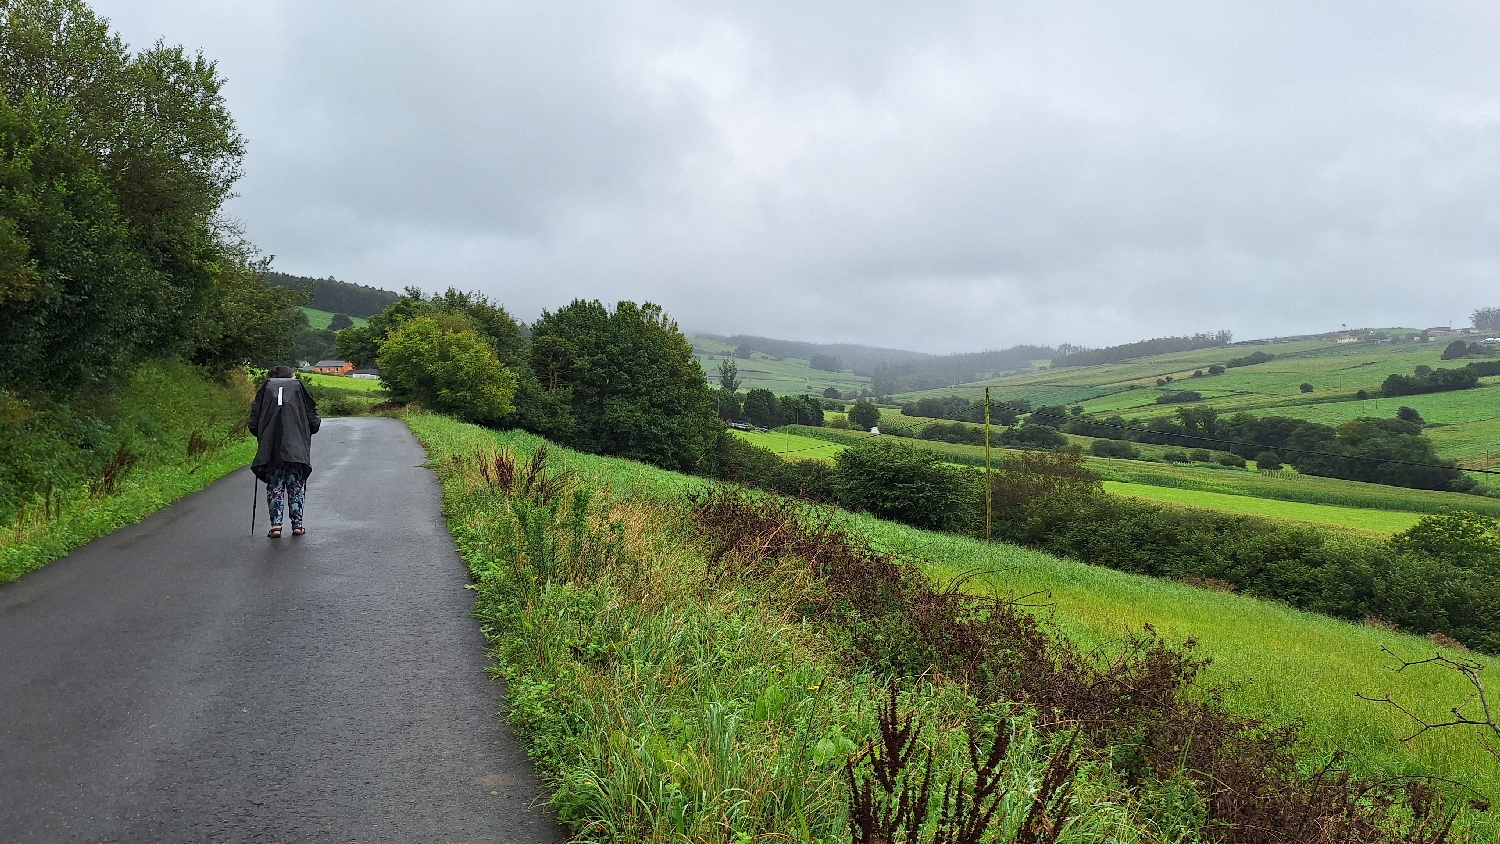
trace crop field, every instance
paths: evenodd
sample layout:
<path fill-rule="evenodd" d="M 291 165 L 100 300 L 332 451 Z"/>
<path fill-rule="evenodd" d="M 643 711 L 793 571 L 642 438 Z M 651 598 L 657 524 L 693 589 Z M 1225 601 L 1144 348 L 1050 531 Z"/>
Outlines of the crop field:
<path fill-rule="evenodd" d="M 309 325 L 313 328 L 322 330 L 327 329 L 334 315 L 332 312 L 301 306 L 300 310 L 308 317 Z M 350 316 L 353 324 L 358 327 L 364 327 L 368 325 L 368 320 L 363 317 Z"/>
<path fill-rule="evenodd" d="M 1020 597 L 1081 643 L 1107 645 L 1149 623 L 1171 641 L 1197 640 L 1196 653 L 1212 659 L 1205 679 L 1227 685 L 1226 699 L 1235 709 L 1279 723 L 1298 719 L 1306 724 L 1305 737 L 1316 749 L 1308 764 L 1318 764 L 1317 751 L 1347 750 L 1359 771 L 1377 775 L 1436 775 L 1464 782 L 1491 801 L 1500 795 L 1500 768 L 1470 732 L 1443 729 L 1410 741 L 1401 741 L 1414 730 L 1407 718 L 1389 707 L 1357 700 L 1356 693 L 1380 696 L 1388 693 L 1420 714 L 1436 718 L 1467 697 L 1461 679 L 1449 672 L 1417 670 L 1394 674 L 1382 647 L 1408 657 L 1430 656 L 1437 647 L 1426 639 L 1296 611 L 1279 604 L 1086 565 L 1005 544 L 990 545 L 957 536 L 922 531 L 856 514 L 842 515 L 850 529 L 884 549 L 918 563 L 938 579 L 978 573 L 970 585 Z M 611 490 L 613 495 L 668 501 L 712 483 L 625 460 L 595 457 L 555 448 L 553 458 L 591 487 Z M 424 416 L 408 420 L 430 447 L 440 446 L 440 453 L 473 453 L 476 448 L 521 447 L 525 438 Z M 1493 821 L 1472 817 L 1482 841 L 1494 833 Z M 1489 668 L 1495 660 L 1478 656 L 1478 663 Z"/>
<path fill-rule="evenodd" d="M 732 430 L 734 435 L 752 444 L 771 451 L 784 459 L 795 460 L 803 460 L 810 459 L 829 462 L 846 447 L 837 443 L 797 435 L 782 431 L 763 433 Z"/>
<path fill-rule="evenodd" d="M 1415 525 L 1422 516 L 1415 513 L 1294 502 L 1212 492 L 1112 481 L 1106 481 L 1103 486 L 1108 493 L 1163 503 L 1183 505 L 1233 513 L 1388 535 L 1403 531 Z"/>

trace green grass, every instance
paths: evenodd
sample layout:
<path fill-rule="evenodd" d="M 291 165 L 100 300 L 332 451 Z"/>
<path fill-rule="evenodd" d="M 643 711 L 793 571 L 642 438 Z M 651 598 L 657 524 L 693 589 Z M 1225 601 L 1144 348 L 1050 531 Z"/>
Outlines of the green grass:
<path fill-rule="evenodd" d="M 845 446 L 823 440 L 791 434 L 783 431 L 765 433 L 731 430 L 734 435 L 752 444 L 769 450 L 785 459 L 813 459 L 823 461 L 831 461 Z"/>
<path fill-rule="evenodd" d="M 360 393 L 383 394 L 385 389 L 379 380 L 365 379 L 357 379 L 352 377 L 303 372 L 297 376 L 306 383 L 320 387 Z"/>
<path fill-rule="evenodd" d="M 72 549 L 140 519 L 250 462 L 255 452 L 255 443 L 241 428 L 252 394 L 247 381 L 240 374 L 223 383 L 183 364 L 152 364 L 144 365 L 113 398 L 114 414 L 106 419 L 112 430 L 100 433 L 125 442 L 140 460 L 122 475 L 113 495 L 92 496 L 86 477 L 56 491 L 52 506 L 44 509 L 39 498 L 0 528 L 0 584 L 7 583 L 68 553 Z M 210 450 L 189 457 L 188 444 L 195 430 Z"/>
<path fill-rule="evenodd" d="M 1416 524 L 1422 516 L 1414 513 L 1366 509 L 1284 501 L 1221 493 L 1109 481 L 1103 485 L 1108 493 L 1160 502 L 1192 506 L 1213 510 L 1385 534 L 1389 535 L 1406 530 Z"/>
<path fill-rule="evenodd" d="M 308 317 L 309 325 L 313 328 L 322 330 L 327 329 L 335 313 L 305 306 L 299 306 L 301 311 Z M 363 317 L 349 316 L 355 327 L 368 327 L 368 320 Z"/>
<path fill-rule="evenodd" d="M 1383 646 L 1412 658 L 1433 654 L 1434 646 L 1426 639 L 1296 611 L 1283 605 L 1090 566 L 1005 544 L 990 546 L 966 538 L 922 531 L 860 515 L 845 515 L 851 528 L 881 547 L 917 561 L 939 578 L 981 571 L 982 582 L 1009 594 L 1025 595 L 1064 630 L 1085 644 L 1105 644 L 1148 623 L 1173 640 L 1195 639 L 1199 653 L 1212 658 L 1207 679 L 1230 684 L 1228 700 L 1237 710 L 1277 721 L 1299 720 L 1306 723 L 1306 736 L 1316 747 L 1351 751 L 1353 764 L 1365 773 L 1385 775 L 1436 775 L 1463 781 L 1492 799 L 1500 795 L 1500 767 L 1467 732 L 1445 729 L 1406 743 L 1400 739 L 1411 732 L 1410 722 L 1390 708 L 1357 700 L 1355 693 L 1390 694 L 1422 714 L 1437 717 L 1466 696 L 1457 677 L 1435 671 L 1391 672 Z M 585 485 L 665 503 L 711 483 L 624 460 L 594 457 L 555 448 L 558 463 L 577 471 Z M 408 420 L 435 457 L 517 440 L 433 417 L 420 416 Z M 1478 831 L 1482 841 L 1497 832 L 1491 824 Z"/>
<path fill-rule="evenodd" d="M 738 371 L 741 392 L 753 389 L 768 389 L 779 395 L 811 394 L 821 397 L 825 389 L 832 387 L 845 394 L 869 389 L 871 378 L 847 371 L 833 372 L 812 369 L 808 361 L 794 358 L 777 359 L 760 352 L 754 352 L 749 360 L 734 358 Z M 711 338 L 695 336 L 689 338 L 693 344 L 695 357 L 699 362 L 713 386 L 718 382 L 718 368 L 722 359 L 733 354 L 733 347 Z"/>
<path fill-rule="evenodd" d="M 1174 407 L 1156 404 L 1157 397 L 1171 390 L 1194 390 L 1203 394 L 1205 403 L 1225 413 L 1249 411 L 1264 415 L 1285 415 L 1334 425 L 1361 416 L 1392 417 L 1400 406 L 1414 407 L 1436 426 L 1428 431 L 1440 455 L 1477 467 L 1488 457 L 1500 464 L 1500 378 L 1489 378 L 1481 389 L 1386 399 L 1356 400 L 1359 389 L 1377 395 L 1382 382 L 1392 373 L 1409 374 L 1419 365 L 1450 368 L 1463 366 L 1467 361 L 1441 361 L 1444 343 L 1412 344 L 1340 343 L 1330 340 L 1301 340 L 1250 346 L 1235 346 L 1153 356 L 1119 363 L 1084 367 L 1040 370 L 892 397 L 898 401 L 955 395 L 978 401 L 988 385 L 995 401 L 1027 398 L 1034 404 L 1079 404 L 1089 414 L 1147 418 L 1172 414 Z M 1254 351 L 1265 351 L 1277 356 L 1269 362 L 1230 369 L 1218 376 L 1193 377 L 1193 373 Z M 1156 380 L 1170 376 L 1174 381 L 1159 387 Z M 1303 382 L 1314 386 L 1311 393 L 1301 392 Z"/>

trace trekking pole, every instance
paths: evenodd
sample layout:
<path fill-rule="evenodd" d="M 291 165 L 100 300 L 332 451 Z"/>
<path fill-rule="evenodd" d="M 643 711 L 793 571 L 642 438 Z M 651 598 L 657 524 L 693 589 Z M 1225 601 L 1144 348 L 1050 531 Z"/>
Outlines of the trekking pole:
<path fill-rule="evenodd" d="M 253 483 L 252 506 L 252 517 L 250 529 L 250 536 L 255 536 L 255 529 L 256 515 L 258 507 L 258 478 L 252 474 Z"/>

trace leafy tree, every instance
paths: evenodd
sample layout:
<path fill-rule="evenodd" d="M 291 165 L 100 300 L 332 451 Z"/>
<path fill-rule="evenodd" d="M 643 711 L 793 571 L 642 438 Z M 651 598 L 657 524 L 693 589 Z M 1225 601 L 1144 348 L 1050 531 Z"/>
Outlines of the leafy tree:
<path fill-rule="evenodd" d="M 1056 429 L 1048 425 L 1035 424 L 1028 420 L 1027 424 L 1019 427 L 1005 429 L 998 438 L 999 444 L 1007 446 L 1025 448 L 1052 449 L 1065 448 L 1069 443 L 1067 437 Z"/>
<path fill-rule="evenodd" d="M 465 319 L 453 313 L 418 317 L 403 324 L 389 335 L 382 345 L 378 361 L 383 383 L 398 397 L 421 402 L 427 408 L 476 422 L 496 420 L 512 412 L 516 383 L 515 375 L 499 361 L 493 348 Z"/>
<path fill-rule="evenodd" d="M 824 412 L 821 400 L 809 395 L 793 395 L 779 397 L 780 416 L 781 424 L 792 424 L 820 427 L 824 424 Z"/>
<path fill-rule="evenodd" d="M 1421 378 L 1431 375 L 1433 372 L 1433 368 L 1427 365 L 1423 364 L 1415 367 L 1414 370 L 1414 374 L 1416 377 Z"/>
<path fill-rule="evenodd" d="M 718 418 L 726 422 L 736 422 L 744 420 L 743 405 L 743 399 L 740 395 L 721 388 L 710 388 L 710 402 Z"/>
<path fill-rule="evenodd" d="M 833 387 L 828 387 L 823 392 L 823 396 L 828 399 L 836 400 L 840 400 L 842 397 L 839 391 Z"/>
<path fill-rule="evenodd" d="M 1396 416 L 1400 420 L 1418 425 L 1424 425 L 1425 421 L 1419 412 L 1413 408 L 1407 406 L 1403 406 L 1398 408 Z"/>
<path fill-rule="evenodd" d="M 1475 310 L 1471 318 L 1473 327 L 1481 331 L 1500 332 L 1500 308 L 1489 307 Z"/>
<path fill-rule="evenodd" d="M 1273 471 L 1282 469 L 1283 465 L 1279 457 L 1275 452 L 1268 451 L 1264 451 L 1257 454 L 1254 459 L 1258 469 L 1271 470 Z"/>
<path fill-rule="evenodd" d="M 327 330 L 337 332 L 350 327 L 354 324 L 352 319 L 349 315 L 342 313 L 335 313 L 330 320 Z"/>
<path fill-rule="evenodd" d="M 265 284 L 258 267 L 245 260 L 227 263 L 214 277 L 213 284 L 195 328 L 188 357 L 192 362 L 219 372 L 247 364 L 265 365 L 283 357 L 297 328 L 299 293 Z"/>
<path fill-rule="evenodd" d="M 734 352 L 734 357 L 741 359 L 751 359 L 754 350 L 747 345 L 742 344 L 737 346 Z"/>
<path fill-rule="evenodd" d="M 896 440 L 881 437 L 864 441 L 841 452 L 835 460 L 831 485 L 840 502 L 847 507 L 866 510 L 879 517 L 896 520 L 924 529 L 945 530 L 961 526 L 971 510 L 977 491 L 970 473 L 946 466 L 934 452 L 910 447 Z"/>
<path fill-rule="evenodd" d="M 731 394 L 737 392 L 740 385 L 737 365 L 732 358 L 724 357 L 720 362 L 718 369 L 720 380 L 719 386 Z"/>
<path fill-rule="evenodd" d="M 847 413 L 850 424 L 867 431 L 878 425 L 881 415 L 880 410 L 870 401 L 862 399 L 855 402 Z"/>
<path fill-rule="evenodd" d="M 781 412 L 780 403 L 776 396 L 768 389 L 759 388 L 748 391 L 745 398 L 742 411 L 746 420 L 750 423 L 757 426 L 767 428 L 778 427 L 781 423 Z"/>
<path fill-rule="evenodd" d="M 612 312 L 599 302 L 578 300 L 554 312 L 544 312 L 532 328 L 532 343 L 540 343 L 547 337 L 561 338 L 577 349 L 577 367 L 559 380 L 559 392 L 566 388 L 569 429 L 559 436 L 569 445 L 591 452 L 624 456 L 687 472 L 708 465 L 721 425 L 710 403 L 707 379 L 682 331 L 656 305 L 620 302 Z"/>
<path fill-rule="evenodd" d="M 809 364 L 812 369 L 823 371 L 838 372 L 843 368 L 838 357 L 832 355 L 822 354 L 813 354 L 810 359 Z"/>
<path fill-rule="evenodd" d="M 1311 383 L 1304 382 L 1298 386 L 1301 393 L 1309 393 L 1313 392 L 1315 388 Z"/>
<path fill-rule="evenodd" d="M 364 366 L 374 363 L 379 353 L 379 344 L 372 328 L 354 326 L 338 332 L 336 336 L 335 349 L 338 358 L 350 361 L 357 366 Z"/>
<path fill-rule="evenodd" d="M 1382 392 L 1386 397 L 1412 395 L 1474 388 L 1478 386 L 1479 376 L 1471 366 L 1458 369 L 1449 369 L 1443 368 L 1410 376 L 1391 374 L 1382 384 Z"/>
<path fill-rule="evenodd" d="M 1226 366 L 1215 364 L 1208 367 L 1207 374 L 1211 376 L 1222 375 L 1226 370 Z"/>
<path fill-rule="evenodd" d="M 1446 514 L 1425 516 L 1413 527 L 1392 537 L 1391 543 L 1397 550 L 1419 553 L 1433 559 L 1468 568 L 1500 570 L 1500 524 L 1495 519 L 1468 511 L 1458 511 Z"/>
<path fill-rule="evenodd" d="M 1097 456 L 1106 457 L 1134 459 L 1140 455 L 1138 449 L 1128 441 L 1100 439 L 1094 441 L 1090 446 L 1091 453 Z"/>

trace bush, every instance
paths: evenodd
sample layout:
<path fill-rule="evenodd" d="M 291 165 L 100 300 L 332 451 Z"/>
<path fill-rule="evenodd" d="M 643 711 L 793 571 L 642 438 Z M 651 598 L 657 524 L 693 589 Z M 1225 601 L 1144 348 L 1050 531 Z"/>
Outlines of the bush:
<path fill-rule="evenodd" d="M 1245 468 L 1247 464 L 1245 458 L 1239 456 L 1231 453 L 1222 453 L 1217 457 L 1217 461 L 1220 465 L 1241 468 Z"/>
<path fill-rule="evenodd" d="M 1274 359 L 1275 355 L 1261 351 L 1258 351 L 1243 357 L 1232 359 L 1226 362 L 1225 367 L 1234 368 L 1254 365 L 1267 362 Z"/>
<path fill-rule="evenodd" d="M 1309 393 L 1313 392 L 1315 388 L 1311 383 L 1304 382 L 1298 386 L 1301 393 Z"/>
<path fill-rule="evenodd" d="M 1214 459 L 1211 451 L 1206 449 L 1194 449 L 1189 452 L 1190 459 L 1195 462 L 1210 462 Z"/>
<path fill-rule="evenodd" d="M 1005 429 L 998 438 L 999 444 L 1010 447 L 1041 449 L 1056 449 L 1068 447 L 1069 442 L 1066 436 L 1052 426 L 1029 423 L 1020 427 Z"/>
<path fill-rule="evenodd" d="M 1185 451 L 1179 450 L 1169 450 L 1163 454 L 1163 460 L 1172 463 L 1184 463 L 1190 460 L 1189 456 Z"/>
<path fill-rule="evenodd" d="M 1257 454 L 1254 459 L 1258 469 L 1275 471 L 1283 469 L 1283 465 L 1279 457 L 1276 453 L 1269 451 L 1264 451 Z"/>
<path fill-rule="evenodd" d="M 827 421 L 826 427 L 841 430 L 848 430 L 852 427 L 849 421 L 846 417 L 837 417 Z"/>
<path fill-rule="evenodd" d="M 949 423 L 932 423 L 922 428 L 919 434 L 920 439 L 946 442 L 958 444 L 984 445 L 984 428 L 967 425 L 957 422 Z"/>
<path fill-rule="evenodd" d="M 1365 400 L 1369 398 L 1369 394 L 1367 390 L 1361 389 L 1356 392 L 1356 399 L 1361 400 Z"/>
<path fill-rule="evenodd" d="M 467 321 L 455 315 L 440 314 L 413 319 L 391 333 L 383 345 L 378 359 L 382 380 L 395 396 L 403 400 L 419 402 L 429 409 L 476 422 L 496 420 L 512 411 L 516 384 L 515 375 L 500 363 L 492 346 L 478 336 Z"/>
<path fill-rule="evenodd" d="M 924 529 L 951 530 L 964 526 L 971 513 L 977 493 L 972 473 L 944 465 L 939 455 L 886 438 L 872 438 L 840 453 L 836 459 L 831 481 L 832 489 L 842 505 Z"/>
<path fill-rule="evenodd" d="M 1178 391 L 1166 393 L 1157 397 L 1156 404 L 1168 404 L 1198 402 L 1202 401 L 1202 396 L 1199 392 L 1189 390 L 1187 391 Z"/>
<path fill-rule="evenodd" d="M 1090 452 L 1096 456 L 1131 459 L 1139 457 L 1139 451 L 1131 442 L 1120 440 L 1097 439 L 1090 446 Z"/>
<path fill-rule="evenodd" d="M 1458 369 L 1437 369 L 1424 374 L 1420 372 L 1413 376 L 1404 376 L 1397 374 L 1392 374 L 1382 383 L 1381 392 L 1388 397 L 1411 395 L 1467 389 L 1477 387 L 1479 376 L 1471 366 Z"/>
<path fill-rule="evenodd" d="M 1425 421 L 1418 411 L 1413 408 L 1406 406 L 1400 406 L 1397 411 L 1396 417 L 1403 421 L 1419 425 L 1425 424 Z"/>
<path fill-rule="evenodd" d="M 1500 524 L 1495 519 L 1468 511 L 1460 511 L 1452 513 L 1425 516 L 1413 527 L 1393 537 L 1390 541 L 1393 547 L 1401 551 L 1414 552 L 1451 565 L 1494 572 L 1500 569 Z"/>
<path fill-rule="evenodd" d="M 1208 367 L 1207 372 L 1209 376 L 1221 375 L 1225 372 L 1226 368 L 1222 365 L 1215 364 Z"/>

